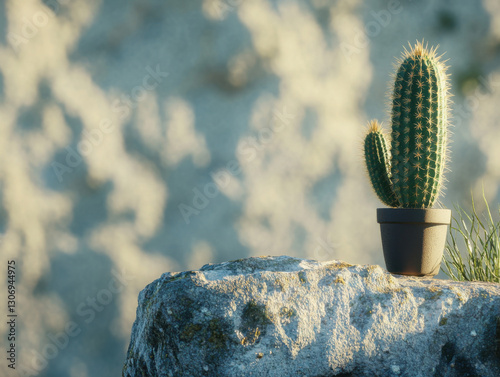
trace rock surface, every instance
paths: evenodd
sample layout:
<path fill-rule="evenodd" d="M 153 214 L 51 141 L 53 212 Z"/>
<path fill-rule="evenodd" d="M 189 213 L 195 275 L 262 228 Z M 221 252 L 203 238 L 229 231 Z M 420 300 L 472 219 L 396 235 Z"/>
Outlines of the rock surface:
<path fill-rule="evenodd" d="M 215 265 L 205 265 L 200 270 L 163 274 L 161 278 L 148 285 L 139 295 L 139 304 L 123 373 L 123 377 L 190 376 L 405 376 L 476 376 L 487 377 L 500 376 L 500 326 L 497 322 L 500 316 L 500 285 L 492 283 L 462 282 L 391 275 L 377 265 L 350 265 L 340 261 L 320 262 L 281 256 L 242 259 Z"/>

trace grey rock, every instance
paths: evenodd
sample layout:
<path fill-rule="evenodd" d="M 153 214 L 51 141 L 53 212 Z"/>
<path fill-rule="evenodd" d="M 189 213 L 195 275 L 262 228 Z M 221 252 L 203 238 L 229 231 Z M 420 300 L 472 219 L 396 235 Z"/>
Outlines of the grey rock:
<path fill-rule="evenodd" d="M 339 261 L 324 262 L 282 256 L 251 258 L 204 266 L 200 270 L 163 274 L 161 278 L 148 285 L 139 295 L 139 304 L 123 373 L 123 377 L 192 376 L 384 376 L 428 377 L 475 376 L 487 377 L 500 376 L 499 322 L 500 314 L 500 284 L 479 282 L 462 282 L 391 275 L 377 265 L 352 265 Z"/>

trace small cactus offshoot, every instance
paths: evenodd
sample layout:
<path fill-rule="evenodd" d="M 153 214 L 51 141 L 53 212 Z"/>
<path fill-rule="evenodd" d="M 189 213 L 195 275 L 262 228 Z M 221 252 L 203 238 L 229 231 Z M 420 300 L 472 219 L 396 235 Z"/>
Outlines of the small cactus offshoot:
<path fill-rule="evenodd" d="M 429 208 L 434 204 L 442 187 L 443 175 L 446 159 L 446 154 L 448 111 L 448 79 L 445 66 L 436 52 L 436 48 L 429 49 L 419 41 L 412 47 L 404 51 L 394 78 L 394 88 L 391 100 L 392 104 L 391 121 L 392 119 L 391 148 L 387 147 L 388 141 L 377 121 L 371 121 L 364 143 L 365 162 L 372 185 L 377 195 L 383 203 L 391 207 L 414 208 Z"/>

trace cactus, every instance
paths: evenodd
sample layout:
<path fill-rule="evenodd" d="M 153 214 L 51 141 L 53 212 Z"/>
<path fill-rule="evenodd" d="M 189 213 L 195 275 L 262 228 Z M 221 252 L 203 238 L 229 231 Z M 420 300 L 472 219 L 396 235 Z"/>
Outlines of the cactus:
<path fill-rule="evenodd" d="M 365 160 L 372 186 L 382 202 L 391 207 L 414 208 L 429 208 L 434 204 L 442 187 L 443 175 L 446 159 L 447 126 L 448 110 L 448 80 L 445 67 L 440 57 L 436 55 L 436 48 L 427 49 L 420 41 L 404 52 L 394 79 L 394 88 L 391 99 L 392 105 L 391 121 L 392 119 L 391 148 L 389 153 L 386 139 L 381 128 L 376 121 L 371 121 L 364 145 Z"/>
<path fill-rule="evenodd" d="M 370 123 L 369 130 L 365 140 L 364 151 L 365 149 L 365 161 L 372 185 L 377 195 L 383 203 L 391 207 L 397 207 L 399 203 L 393 191 L 391 182 L 390 157 L 388 152 L 386 138 L 382 132 L 381 128 L 376 120 L 372 120 Z"/>

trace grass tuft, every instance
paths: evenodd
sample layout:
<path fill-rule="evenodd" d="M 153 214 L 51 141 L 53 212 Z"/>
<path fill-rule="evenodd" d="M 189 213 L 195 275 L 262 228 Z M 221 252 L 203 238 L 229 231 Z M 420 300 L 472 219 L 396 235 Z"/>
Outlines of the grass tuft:
<path fill-rule="evenodd" d="M 461 281 L 480 281 L 500 283 L 500 221 L 494 221 L 492 214 L 483 190 L 483 198 L 486 210 L 481 216 L 477 213 L 473 195 L 472 198 L 472 213 L 470 214 L 465 210 L 459 206 L 455 206 L 455 214 L 452 218 L 449 235 L 445 249 L 445 254 L 443 258 L 443 265 L 441 268 L 445 274 L 454 280 Z"/>

